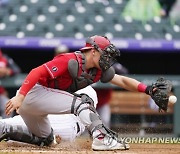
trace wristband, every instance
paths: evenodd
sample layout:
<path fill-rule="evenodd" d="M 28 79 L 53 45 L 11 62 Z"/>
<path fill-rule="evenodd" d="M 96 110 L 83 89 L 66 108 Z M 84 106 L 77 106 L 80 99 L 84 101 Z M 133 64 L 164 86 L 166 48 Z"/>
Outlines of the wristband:
<path fill-rule="evenodd" d="M 145 92 L 147 87 L 148 86 L 142 83 L 139 83 L 138 87 L 137 88 L 139 92 Z"/>

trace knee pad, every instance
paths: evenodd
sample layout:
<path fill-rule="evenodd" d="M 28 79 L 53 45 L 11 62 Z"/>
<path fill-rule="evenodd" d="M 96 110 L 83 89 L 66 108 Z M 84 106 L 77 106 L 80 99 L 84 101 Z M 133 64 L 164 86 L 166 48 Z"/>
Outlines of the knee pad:
<path fill-rule="evenodd" d="M 79 94 L 74 94 L 74 98 L 72 103 L 71 112 L 72 113 L 79 117 L 81 121 L 85 126 L 89 126 L 92 122 L 90 119 L 90 113 L 96 113 L 97 115 L 96 109 L 95 109 L 93 100 L 87 95 L 85 94 L 77 95 Z M 81 97 L 81 101 L 80 102 L 76 102 L 77 98 L 77 97 Z"/>
<path fill-rule="evenodd" d="M 87 95 L 86 94 L 82 94 L 78 95 L 79 94 L 74 94 L 74 98 L 72 103 L 71 112 L 72 114 L 73 112 L 76 116 L 80 116 L 78 115 L 84 110 L 91 110 L 92 112 L 96 112 L 96 109 L 95 109 L 93 100 Z M 77 97 L 81 97 L 81 102 L 79 104 L 77 103 L 76 102 Z"/>

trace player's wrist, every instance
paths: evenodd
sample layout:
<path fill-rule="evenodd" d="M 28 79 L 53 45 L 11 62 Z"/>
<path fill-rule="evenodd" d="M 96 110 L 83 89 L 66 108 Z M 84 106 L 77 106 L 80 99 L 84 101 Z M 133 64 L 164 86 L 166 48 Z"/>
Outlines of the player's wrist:
<path fill-rule="evenodd" d="M 18 94 L 20 94 L 24 96 L 25 97 L 27 93 L 26 91 L 20 90 L 19 90 Z"/>
<path fill-rule="evenodd" d="M 152 91 L 152 86 L 147 86 L 145 90 L 145 93 L 149 95 L 151 95 Z"/>
<path fill-rule="evenodd" d="M 23 101 L 25 97 L 23 94 L 19 93 L 15 96 L 17 96 L 19 100 Z"/>

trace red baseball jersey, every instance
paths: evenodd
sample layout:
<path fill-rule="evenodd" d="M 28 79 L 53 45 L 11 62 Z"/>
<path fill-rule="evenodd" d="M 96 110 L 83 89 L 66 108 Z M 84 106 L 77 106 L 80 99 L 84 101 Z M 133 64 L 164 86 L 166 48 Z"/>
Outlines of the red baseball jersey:
<path fill-rule="evenodd" d="M 55 82 L 53 81 L 57 80 L 58 81 L 58 85 L 59 89 L 64 90 L 66 90 L 72 83 L 72 79 L 69 73 L 68 68 L 68 63 L 70 59 L 76 59 L 76 58 L 75 54 L 69 53 L 65 54 L 61 54 L 57 56 L 51 61 L 48 62 L 43 65 L 49 73 L 50 77 L 44 77 L 40 78 L 38 82 L 42 85 L 53 88 L 55 87 Z"/>
<path fill-rule="evenodd" d="M 69 60 L 73 59 L 77 60 L 75 53 L 64 53 L 66 54 L 61 54 L 57 56 L 52 60 L 35 69 L 29 73 L 20 89 L 20 93 L 24 95 L 26 95 L 29 90 L 37 83 L 38 83 L 44 86 L 52 88 L 56 88 L 57 85 L 55 84 L 58 84 L 58 89 L 62 90 L 66 90 L 69 88 L 73 81 L 68 69 L 68 66 Z M 101 77 L 101 70 L 98 70 L 94 79 L 93 82 L 98 82 Z M 82 62 L 80 62 L 79 67 L 80 73 L 81 75 L 82 69 Z"/>

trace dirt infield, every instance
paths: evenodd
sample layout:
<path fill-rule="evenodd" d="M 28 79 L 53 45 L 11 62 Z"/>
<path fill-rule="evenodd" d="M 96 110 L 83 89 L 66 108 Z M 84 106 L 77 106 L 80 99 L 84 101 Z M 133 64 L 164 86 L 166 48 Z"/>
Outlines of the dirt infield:
<path fill-rule="evenodd" d="M 50 153 L 61 154 L 87 154 L 97 154 L 95 153 L 102 154 L 113 154 L 117 153 L 128 154 L 138 154 L 136 153 L 145 154 L 161 154 L 159 153 L 168 154 L 179 154 L 180 152 L 180 144 L 130 144 L 131 147 L 130 150 L 122 151 L 117 151 L 119 150 L 113 151 L 95 151 L 91 150 L 91 140 L 86 138 L 79 138 L 74 142 L 62 142 L 59 144 L 55 146 L 51 147 L 45 147 L 41 148 L 37 146 L 26 144 L 12 142 L 6 143 L 8 142 L 1 142 L 0 145 L 0 153 L 13 154 L 36 154 L 45 153 L 52 154 Z"/>

